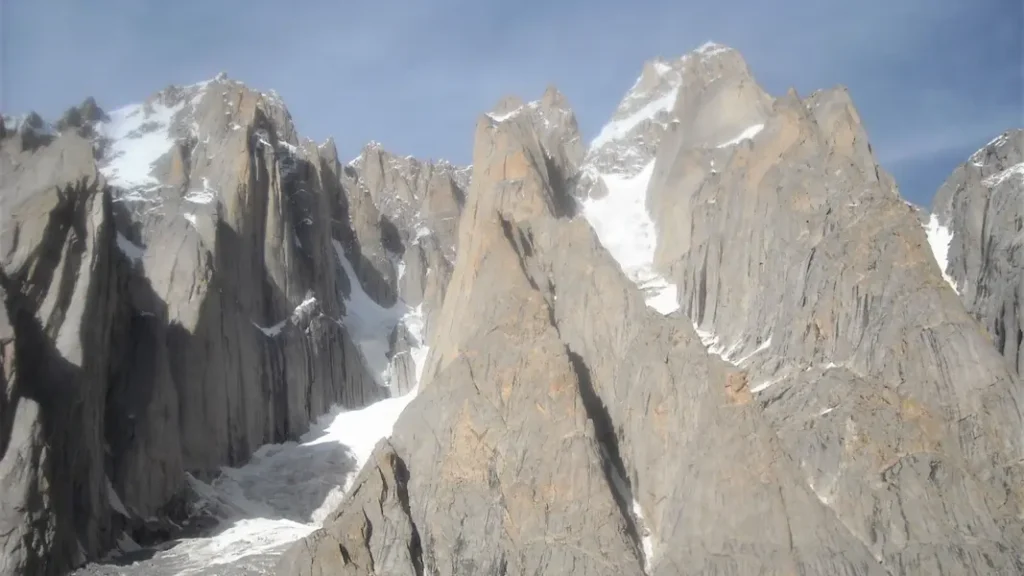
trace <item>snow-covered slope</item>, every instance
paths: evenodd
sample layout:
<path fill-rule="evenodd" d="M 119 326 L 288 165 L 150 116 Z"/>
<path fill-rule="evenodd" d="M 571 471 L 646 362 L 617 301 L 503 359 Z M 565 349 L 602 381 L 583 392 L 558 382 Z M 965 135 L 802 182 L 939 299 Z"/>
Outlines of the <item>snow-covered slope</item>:
<path fill-rule="evenodd" d="M 937 215 L 932 214 L 925 226 L 925 230 L 930 248 L 941 271 L 943 277 L 952 288 L 959 293 L 958 289 L 955 282 L 947 272 L 949 261 L 948 255 L 950 245 L 953 239 L 953 233 L 949 228 L 941 224 Z"/>
<path fill-rule="evenodd" d="M 654 168 L 654 157 L 663 133 L 670 121 L 682 81 L 681 70 L 685 58 L 669 61 L 659 59 L 646 63 L 641 75 L 626 94 L 612 118 L 592 141 L 585 158 L 577 194 L 583 204 L 583 215 L 590 223 L 602 243 L 610 252 L 630 279 L 644 291 L 648 305 L 664 315 L 678 309 L 675 286 L 654 269 L 654 256 L 657 239 L 655 225 L 647 208 L 647 190 Z"/>
<path fill-rule="evenodd" d="M 141 575 L 154 566 L 171 567 L 180 575 L 205 574 L 214 566 L 220 574 L 262 573 L 288 544 L 313 532 L 341 502 L 378 442 L 390 436 L 400 414 L 417 395 L 415 387 L 409 394 L 380 401 L 361 409 L 351 410 L 336 406 L 296 442 L 266 445 L 257 450 L 246 465 L 238 468 L 223 467 L 221 475 L 208 483 L 190 476 L 189 483 L 199 499 L 195 510 L 218 518 L 224 528 L 210 536 L 182 540 L 176 545 L 158 553 L 153 562 L 139 565 Z M 411 308 L 401 301 L 391 308 L 383 308 L 369 297 L 360 285 L 340 246 L 336 244 L 338 257 L 352 285 L 351 295 L 346 301 L 348 312 L 340 322 L 348 327 L 366 361 L 386 383 L 392 367 L 392 359 L 388 359 L 388 336 L 401 322 L 419 344 L 409 351 L 415 363 L 417 383 L 428 351 L 425 340 L 425 328 L 421 307 Z M 287 320 L 278 325 L 262 329 L 269 337 L 278 334 Z M 135 547 L 129 540 L 123 548 L 127 552 L 134 551 Z"/>
<path fill-rule="evenodd" d="M 655 271 L 653 265 L 657 237 L 655 228 L 645 205 L 646 192 L 654 167 L 652 160 L 641 172 L 631 177 L 615 173 L 597 174 L 607 191 L 605 197 L 583 199 L 583 214 L 594 229 L 602 243 L 616 260 L 629 278 L 641 288 L 647 297 L 647 304 L 664 315 L 679 309 L 676 299 L 676 287 Z"/>

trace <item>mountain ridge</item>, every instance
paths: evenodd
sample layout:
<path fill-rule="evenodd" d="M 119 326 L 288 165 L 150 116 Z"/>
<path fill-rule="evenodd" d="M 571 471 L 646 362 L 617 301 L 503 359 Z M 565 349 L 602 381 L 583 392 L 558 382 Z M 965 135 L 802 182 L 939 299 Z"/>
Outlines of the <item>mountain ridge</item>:
<path fill-rule="evenodd" d="M 1020 383 L 1006 365 L 1014 340 L 995 347 L 980 326 L 999 336 L 1009 324 L 956 288 L 979 282 L 958 272 L 980 258 L 984 280 L 1010 294 L 1020 272 L 973 250 L 971 223 L 941 216 L 949 231 L 940 241 L 879 167 L 847 89 L 772 97 L 760 88 L 739 52 L 710 42 L 681 58 L 649 60 L 604 130 L 586 147 L 567 98 L 551 86 L 533 103 L 509 96 L 477 119 L 471 168 L 392 154 L 372 141 L 349 163 L 339 161 L 335 143 L 301 140 L 281 99 L 225 78 L 164 90 L 140 105 L 105 113 L 90 99 L 50 127 L 37 116 L 0 125 L 6 206 L 17 209 L 3 224 L 4 380 L 15 384 L 3 404 L 19 410 L 0 473 L 31 496 L 44 466 L 17 467 L 11 455 L 31 462 L 52 445 L 60 459 L 66 442 L 92 457 L 77 461 L 87 494 L 53 476 L 55 502 L 84 498 L 94 508 L 84 516 L 61 504 L 38 508 L 5 492 L 0 524 L 15 527 L 0 573 L 62 573 L 115 547 L 123 552 L 175 532 L 173 522 L 206 517 L 221 521 L 233 502 L 210 475 L 227 463 L 244 493 L 260 494 L 242 465 L 261 443 L 275 455 L 336 403 L 363 411 L 393 401 L 407 406 L 375 447 L 320 455 L 343 487 L 305 495 L 320 503 L 316 511 L 276 506 L 300 541 L 282 556 L 278 540 L 225 567 L 233 573 L 513 573 L 618 574 L 732 573 L 909 574 L 934 571 L 968 574 L 1019 570 L 1022 497 Z M 24 396 L 33 385 L 9 367 L 39 365 L 24 344 L 52 339 L 44 354 L 89 365 L 74 375 L 89 437 L 21 434 L 64 408 Z M 960 186 L 957 172 L 936 203 L 970 202 L 969 187 L 1018 191 L 1011 149 Z M 23 509 L 48 519 L 47 530 L 26 529 Z M 61 270 L 56 289 L 38 277 L 38 270 Z M 169 498 L 180 511 L 160 510 L 156 523 L 143 519 Z M 36 380 L 61 387 L 69 378 L 44 372 Z M 176 458 L 196 477 L 174 481 Z M 153 570 L 188 566 L 171 554 Z M 85 573 L 132 573 L 129 568 L 90 567 Z M 948 264 L 934 253 L 944 240 L 950 247 Z M 75 355 L 87 328 L 91 352 Z M 51 171 L 53 146 L 68 151 Z M 294 449 L 330 445 L 314 439 Z"/>

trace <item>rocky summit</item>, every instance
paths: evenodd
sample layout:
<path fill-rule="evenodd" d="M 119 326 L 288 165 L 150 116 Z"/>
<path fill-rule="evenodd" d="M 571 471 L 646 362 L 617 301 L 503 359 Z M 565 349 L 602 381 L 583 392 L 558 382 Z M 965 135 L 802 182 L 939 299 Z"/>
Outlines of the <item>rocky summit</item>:
<path fill-rule="evenodd" d="M 0 576 L 242 574 L 388 576 L 961 575 L 1024 574 L 1024 335 L 1024 260 L 1019 252 L 1024 216 L 1024 130 L 1008 130 L 968 159 L 937 192 L 930 212 L 907 203 L 877 161 L 853 101 L 843 86 L 802 95 L 766 93 L 738 51 L 711 42 L 681 57 L 648 61 L 607 124 L 590 143 L 583 140 L 567 97 L 552 86 L 533 102 L 508 96 L 476 121 L 471 168 L 394 154 L 375 142 L 344 163 L 332 143 L 301 138 L 282 99 L 226 77 L 165 89 L 141 103 L 109 111 L 90 98 L 51 121 L 32 113 L 0 119 Z"/>

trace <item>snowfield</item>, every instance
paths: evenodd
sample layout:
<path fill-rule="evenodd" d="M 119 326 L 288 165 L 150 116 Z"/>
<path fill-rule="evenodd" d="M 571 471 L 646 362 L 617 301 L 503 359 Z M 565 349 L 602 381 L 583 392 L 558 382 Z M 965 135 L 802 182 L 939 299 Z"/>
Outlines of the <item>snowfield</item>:
<path fill-rule="evenodd" d="M 619 264 L 623 271 L 643 292 L 648 305 L 663 314 L 670 314 L 679 308 L 675 285 L 669 282 L 654 270 L 654 256 L 657 240 L 656 228 L 646 209 L 646 197 L 647 187 L 654 170 L 654 161 L 651 161 L 639 174 L 631 178 L 615 174 L 599 174 L 608 191 L 605 197 L 597 199 L 588 199 L 583 202 L 583 214 L 594 230 L 602 244 Z"/>
<path fill-rule="evenodd" d="M 952 277 L 947 273 L 948 263 L 948 255 L 949 247 L 953 239 L 953 233 L 945 226 L 940 223 L 936 215 L 932 214 L 928 222 L 925 226 L 925 230 L 930 249 L 941 271 L 943 277 L 950 286 L 959 294 L 960 291 Z"/>

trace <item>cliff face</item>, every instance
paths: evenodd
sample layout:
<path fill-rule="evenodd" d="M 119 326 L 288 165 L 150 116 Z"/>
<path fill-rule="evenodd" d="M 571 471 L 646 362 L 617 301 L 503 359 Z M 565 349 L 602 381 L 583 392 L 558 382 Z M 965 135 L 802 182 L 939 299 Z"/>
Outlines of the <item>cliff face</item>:
<path fill-rule="evenodd" d="M 305 575 L 706 574 L 1010 574 L 1024 572 L 1024 463 L 1017 254 L 1022 133 L 1009 132 L 972 157 L 938 193 L 933 217 L 924 225 L 878 164 L 846 89 L 773 97 L 760 88 L 739 52 L 710 43 L 678 59 L 649 61 L 606 127 L 586 146 L 566 97 L 551 87 L 535 102 L 508 97 L 476 122 L 472 169 L 396 155 L 371 142 L 351 163 L 340 162 L 332 140 L 319 145 L 299 137 L 281 100 L 225 78 L 165 90 L 143 103 L 106 113 L 89 99 L 51 126 L 37 116 L 0 119 L 0 379 L 0 574 L 63 574 L 84 562 L 193 531 L 224 502 L 195 500 L 221 468 L 247 462 L 278 483 L 246 486 L 237 468 L 220 476 L 293 530 L 262 552 L 196 568 L 186 552 L 128 566 L 88 566 L 82 574 L 266 573 Z M 256 448 L 298 438 L 335 405 L 367 412 L 317 428 L 366 427 L 339 435 L 365 444 L 344 449 L 313 440 Z M 279 544 L 304 536 L 279 558 Z"/>
<path fill-rule="evenodd" d="M 374 216 L 353 222 L 357 242 L 380 246 L 364 263 L 365 269 L 357 267 L 356 272 L 362 278 L 377 276 L 388 279 L 384 284 L 363 280 L 370 286 L 381 286 L 377 294 L 379 301 L 392 302 L 398 299 L 418 311 L 428 329 L 434 325 L 450 280 L 455 259 L 459 224 L 469 182 L 469 171 L 443 161 L 435 163 L 421 161 L 411 157 L 400 157 L 386 151 L 380 144 L 370 143 L 360 155 L 346 166 L 342 180 L 348 198 L 357 198 L 360 205 L 368 208 L 359 210 L 362 214 Z M 392 386 L 396 393 L 404 394 L 415 387 L 418 376 L 416 365 L 408 351 L 417 345 L 406 329 L 397 334 Z"/>
<path fill-rule="evenodd" d="M 579 139 L 570 128 L 551 138 L 532 106 L 505 102 L 478 123 L 473 170 L 451 283 L 430 343 L 431 353 L 421 390 L 326 526 L 293 548 L 280 565 L 282 574 L 438 573 L 693 574 L 983 574 L 1021 571 L 1021 387 L 935 267 L 922 226 L 873 156 L 855 109 L 845 89 L 773 98 L 759 88 L 739 54 L 727 47 L 709 44 L 676 62 L 652 61 L 579 165 L 551 143 Z"/>
<path fill-rule="evenodd" d="M 107 510 L 108 484 L 105 474 L 104 411 L 108 367 L 119 360 L 114 340 L 115 320 L 122 315 L 119 265 L 113 249 L 114 229 L 111 203 L 92 164 L 90 143 L 73 134 L 58 138 L 52 135 L 15 133 L 0 141 L 5 188 L 0 199 L 3 309 L 0 313 L 0 342 L 4 386 L 0 399 L 0 534 L 0 574 L 60 574 L 111 543 L 116 526 Z M 43 157 L 33 152 L 40 145 L 53 152 Z M 8 176 L 15 175 L 18 186 L 6 187 Z"/>
<path fill-rule="evenodd" d="M 879 168 L 846 90 L 820 91 L 803 100 L 792 92 L 774 101 L 758 89 L 734 52 L 722 49 L 691 60 L 675 110 L 680 121 L 660 145 L 647 201 L 657 206 L 658 242 L 655 265 L 678 285 L 681 308 L 701 330 L 712 349 L 748 372 L 754 397 L 811 488 L 885 567 L 900 573 L 934 572 L 985 573 L 991 561 L 1001 571 L 1015 571 L 1019 560 L 1009 553 L 1020 531 L 1021 389 L 933 265 L 925 236 L 912 209 L 900 198 L 891 178 Z"/>
<path fill-rule="evenodd" d="M 929 239 L 944 274 L 956 289 L 967 309 L 986 329 L 1013 372 L 1020 373 L 1024 356 L 1022 330 L 1024 315 L 1021 304 L 1024 287 L 1024 261 L 1021 256 L 1020 237 L 1024 219 L 1024 205 L 1021 201 L 1024 190 L 1024 130 L 1016 129 L 1000 135 L 958 167 L 936 194 L 927 228 Z"/>
<path fill-rule="evenodd" d="M 223 466 L 243 463 L 260 445 L 296 438 L 336 403 L 356 409 L 411 386 L 389 387 L 391 372 L 415 373 L 413 362 L 391 362 L 400 352 L 395 333 L 407 331 L 396 309 L 397 278 L 380 275 L 361 263 L 391 246 L 373 204 L 360 205 L 345 187 L 345 171 L 331 142 L 320 145 L 298 139 L 286 109 L 276 97 L 221 77 L 198 85 L 168 88 L 141 104 L 104 114 L 91 100 L 72 110 L 53 128 L 35 117 L 6 124 L 0 157 L 3 173 L 3 273 L 7 318 L 5 369 L 9 383 L 2 413 L 4 498 L 3 574 L 61 573 L 131 538 L 143 542 L 168 536 L 188 513 L 188 474 L 208 480 Z M 355 297 L 373 293 L 395 315 L 368 324 Z"/>

